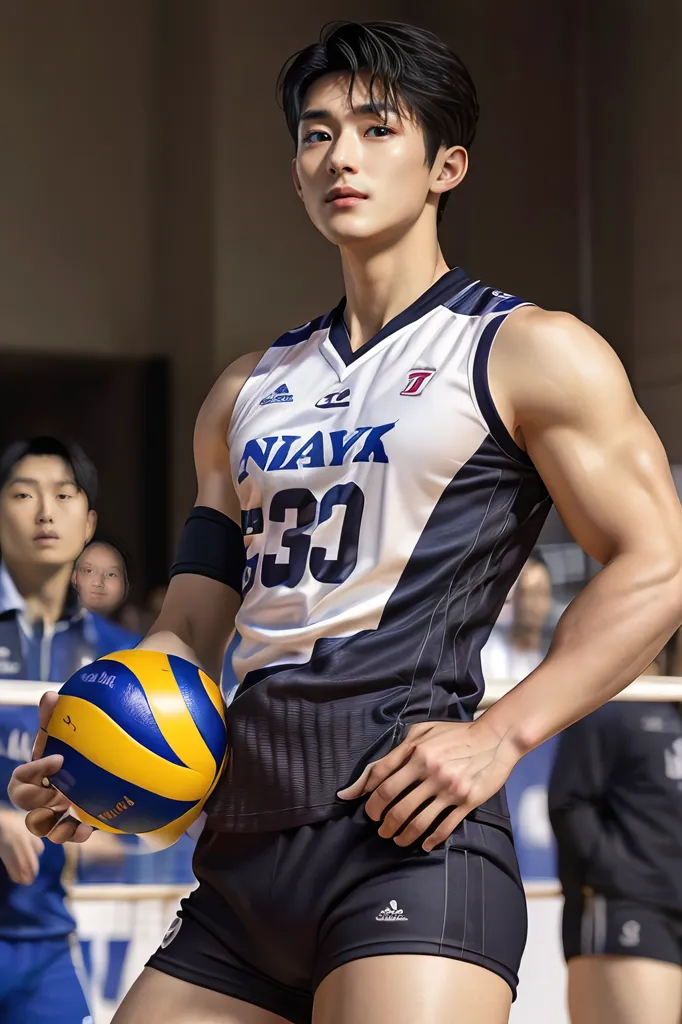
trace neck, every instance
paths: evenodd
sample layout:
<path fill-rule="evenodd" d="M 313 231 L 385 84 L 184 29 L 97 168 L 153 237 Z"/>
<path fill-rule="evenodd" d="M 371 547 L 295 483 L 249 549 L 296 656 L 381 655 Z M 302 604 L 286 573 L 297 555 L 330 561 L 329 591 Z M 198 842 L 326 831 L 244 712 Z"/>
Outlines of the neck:
<path fill-rule="evenodd" d="M 345 318 L 352 350 L 356 350 L 378 332 L 395 316 L 408 307 L 449 270 L 441 251 L 432 220 L 422 217 L 409 232 L 387 246 L 376 241 L 360 247 L 342 248 L 341 253 L 346 296 Z"/>
<path fill-rule="evenodd" d="M 524 652 L 529 651 L 536 651 L 541 648 L 542 640 L 542 630 L 534 628 L 528 628 L 516 625 L 512 625 L 510 632 L 511 645 L 515 650 Z"/>
<path fill-rule="evenodd" d="M 69 564 L 62 566 L 36 566 L 13 562 L 5 557 L 5 563 L 17 589 L 26 603 L 26 615 L 31 624 L 41 620 L 48 624 L 53 624 L 58 621 L 64 605 L 73 567 Z"/>

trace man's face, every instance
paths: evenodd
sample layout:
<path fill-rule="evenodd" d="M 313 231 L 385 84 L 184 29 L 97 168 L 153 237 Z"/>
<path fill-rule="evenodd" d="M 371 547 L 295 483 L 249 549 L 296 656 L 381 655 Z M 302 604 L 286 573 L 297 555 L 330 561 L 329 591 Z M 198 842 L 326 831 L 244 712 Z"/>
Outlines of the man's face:
<path fill-rule="evenodd" d="M 368 74 L 357 76 L 351 101 L 348 95 L 349 75 L 326 75 L 313 84 L 306 95 L 300 124 L 297 154 L 294 163 L 294 182 L 312 222 L 324 236 L 336 245 L 352 245 L 369 241 L 385 244 L 402 236 L 424 215 L 428 196 L 436 206 L 439 195 L 433 190 L 443 164 L 445 150 L 441 150 L 432 168 L 428 167 L 424 135 L 419 125 L 404 112 L 402 116 L 389 109 L 386 120 L 369 108 Z M 334 198 L 334 189 L 353 190 L 359 195 Z M 463 174 L 466 169 L 466 153 L 459 149 L 456 160 L 463 161 Z"/>
<path fill-rule="evenodd" d="M 529 562 L 523 569 L 515 587 L 513 599 L 514 612 L 513 617 L 514 623 L 517 627 L 530 630 L 538 630 L 545 627 L 551 608 L 551 581 L 548 570 L 541 564 L 534 562 Z"/>
<path fill-rule="evenodd" d="M 89 546 L 78 560 L 73 576 L 73 584 L 78 591 L 81 602 L 88 610 L 106 615 L 111 614 L 121 605 L 125 597 L 126 589 L 125 568 L 120 554 L 108 545 L 96 543 Z"/>
<path fill-rule="evenodd" d="M 15 565 L 55 567 L 73 563 L 93 534 L 96 522 L 96 514 L 88 509 L 87 497 L 76 485 L 71 467 L 57 456 L 32 456 L 27 456 L 15 465 L 8 480 L 0 492 L 0 548 L 6 561 Z"/>

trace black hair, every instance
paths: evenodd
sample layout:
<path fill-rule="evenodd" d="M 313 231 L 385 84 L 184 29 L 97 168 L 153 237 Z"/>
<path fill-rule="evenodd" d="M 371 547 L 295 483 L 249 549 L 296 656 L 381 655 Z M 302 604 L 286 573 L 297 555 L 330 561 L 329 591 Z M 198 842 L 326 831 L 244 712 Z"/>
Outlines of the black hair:
<path fill-rule="evenodd" d="M 89 509 L 93 508 L 96 500 L 98 481 L 96 468 L 80 446 L 70 441 L 63 441 L 51 436 L 41 436 L 28 439 L 18 440 L 11 443 L 0 453 L 0 490 L 6 484 L 17 464 L 27 456 L 52 456 L 60 458 L 71 467 L 76 485 L 87 497 Z"/>
<path fill-rule="evenodd" d="M 390 22 L 335 22 L 323 27 L 319 41 L 290 56 L 278 76 L 278 94 L 291 136 L 297 146 L 299 122 L 306 94 L 315 81 L 328 73 L 345 72 L 350 74 L 348 94 L 351 101 L 356 75 L 365 69 L 370 72 L 369 96 L 377 116 L 384 116 L 389 105 L 397 111 L 411 113 L 422 128 L 425 136 L 427 162 L 432 166 L 440 147 L 462 146 L 468 150 L 474 139 L 479 113 L 476 89 L 467 69 L 459 57 L 440 39 L 429 31 L 406 24 Z M 438 221 L 450 196 L 448 191 L 439 197 Z"/>

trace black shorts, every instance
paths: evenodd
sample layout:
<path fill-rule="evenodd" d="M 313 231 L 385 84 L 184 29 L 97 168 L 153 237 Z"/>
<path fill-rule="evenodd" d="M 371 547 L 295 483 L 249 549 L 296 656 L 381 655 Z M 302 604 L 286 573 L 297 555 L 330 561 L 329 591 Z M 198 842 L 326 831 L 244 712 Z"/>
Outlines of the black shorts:
<path fill-rule="evenodd" d="M 575 957 L 587 955 L 614 955 L 653 959 L 682 966 L 682 916 L 668 913 L 630 900 L 614 899 L 590 893 L 567 896 L 564 905 L 562 931 L 564 954 L 567 961 Z"/>
<path fill-rule="evenodd" d="M 515 995 L 518 971 L 527 931 L 526 903 L 511 836 L 496 826 L 465 821 L 445 845 L 427 854 L 420 847 L 403 850 L 377 835 L 377 827 L 360 806 L 341 818 L 274 833 L 242 834 L 203 832 L 193 860 L 199 887 L 182 903 L 180 914 L 148 965 L 162 972 L 261 1007 L 297 1024 L 310 1024 L 314 992 L 325 976 L 339 966 L 364 957 L 389 954 L 423 954 L 449 957 L 477 964 L 503 977 Z"/>

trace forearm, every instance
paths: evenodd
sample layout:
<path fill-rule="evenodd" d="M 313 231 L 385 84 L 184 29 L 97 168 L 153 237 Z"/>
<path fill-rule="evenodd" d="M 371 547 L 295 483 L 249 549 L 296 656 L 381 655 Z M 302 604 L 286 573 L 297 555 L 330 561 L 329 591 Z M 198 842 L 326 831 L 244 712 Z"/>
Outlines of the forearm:
<path fill-rule="evenodd" d="M 615 557 L 571 603 L 558 624 L 549 654 L 539 667 L 484 714 L 481 719 L 521 755 L 535 747 L 607 701 L 632 681 L 647 667 L 679 625 L 682 618 L 682 576 L 678 571 L 646 565 L 640 556 L 623 554 Z"/>
<path fill-rule="evenodd" d="M 175 577 L 171 582 L 167 598 L 159 617 L 140 644 L 140 648 L 158 651 L 181 657 L 199 666 L 214 681 L 219 682 L 227 643 L 234 629 L 236 616 L 240 605 L 240 599 L 235 591 L 214 580 L 189 574 Z"/>

